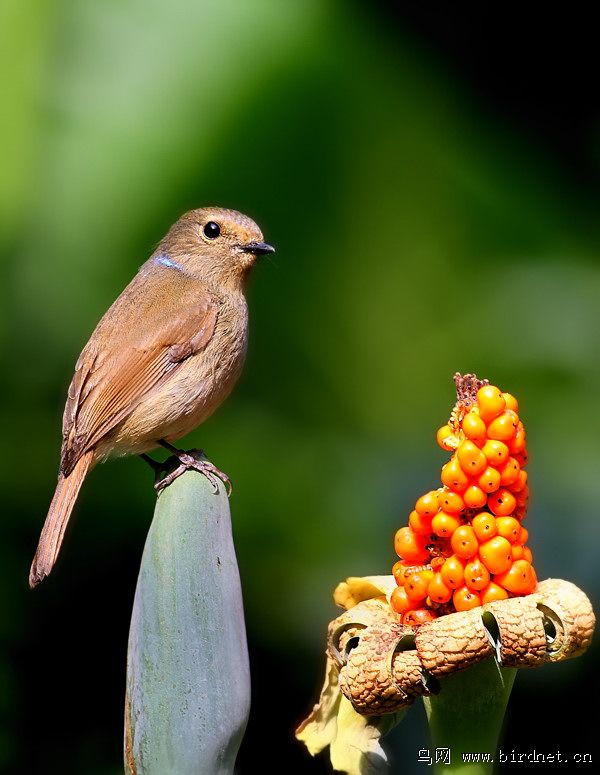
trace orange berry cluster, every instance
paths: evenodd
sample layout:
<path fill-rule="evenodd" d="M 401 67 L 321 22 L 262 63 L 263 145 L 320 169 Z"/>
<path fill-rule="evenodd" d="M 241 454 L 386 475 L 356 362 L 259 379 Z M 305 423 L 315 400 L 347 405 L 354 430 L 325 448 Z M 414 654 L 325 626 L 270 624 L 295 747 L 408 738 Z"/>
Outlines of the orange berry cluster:
<path fill-rule="evenodd" d="M 399 529 L 395 536 L 395 550 L 400 559 L 392 568 L 397 585 L 392 594 L 390 603 L 406 625 L 417 626 L 442 614 L 470 609 L 491 601 L 530 594 L 537 585 L 531 551 L 527 546 L 528 530 L 522 526 L 528 500 L 526 434 L 518 415 L 518 404 L 514 396 L 474 376 L 457 374 L 454 379 L 457 387 L 457 401 L 448 423 L 438 430 L 437 440 L 442 449 L 453 452 L 450 460 L 442 467 L 440 488 L 426 493 L 417 500 L 406 526 Z"/>

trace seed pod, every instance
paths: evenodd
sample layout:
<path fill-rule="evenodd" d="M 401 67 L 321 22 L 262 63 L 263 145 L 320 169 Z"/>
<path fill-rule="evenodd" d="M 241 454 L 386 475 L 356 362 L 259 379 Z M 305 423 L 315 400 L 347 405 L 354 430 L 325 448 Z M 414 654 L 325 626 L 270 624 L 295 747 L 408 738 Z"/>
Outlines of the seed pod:
<path fill-rule="evenodd" d="M 422 665 L 415 650 L 398 651 L 403 639 L 408 637 L 411 646 L 413 630 L 399 623 L 376 623 L 365 629 L 357 639 L 357 644 L 349 653 L 347 662 L 340 671 L 339 680 L 340 689 L 358 712 L 367 715 L 378 715 L 395 712 L 411 703 L 415 697 L 428 693 Z"/>
<path fill-rule="evenodd" d="M 419 627 L 415 635 L 415 643 L 418 655 L 427 672 L 437 677 L 464 669 L 493 654 L 493 650 L 481 617 L 482 611 L 481 606 L 470 610 L 449 614 Z"/>
<path fill-rule="evenodd" d="M 492 602 L 485 605 L 482 620 L 495 651 L 498 663 L 504 667 L 533 667 L 541 664 L 546 660 L 547 646 L 543 615 L 537 606 L 534 597 L 526 596 Z"/>
<path fill-rule="evenodd" d="M 397 623 L 398 618 L 384 598 L 377 597 L 362 601 L 343 613 L 329 624 L 327 640 L 327 650 L 329 655 L 340 668 L 346 664 L 349 652 L 352 646 L 350 642 L 352 638 L 359 636 L 361 631 L 372 625 L 380 625 L 385 623 L 392 625 Z"/>
<path fill-rule="evenodd" d="M 544 616 L 544 621 L 548 643 L 546 659 L 551 662 L 559 662 L 582 654 L 588 647 L 591 641 L 595 625 L 595 616 L 589 599 L 582 590 L 570 582 L 558 579 L 548 579 L 539 583 L 536 591 L 532 596 L 537 602 L 537 606 Z"/>

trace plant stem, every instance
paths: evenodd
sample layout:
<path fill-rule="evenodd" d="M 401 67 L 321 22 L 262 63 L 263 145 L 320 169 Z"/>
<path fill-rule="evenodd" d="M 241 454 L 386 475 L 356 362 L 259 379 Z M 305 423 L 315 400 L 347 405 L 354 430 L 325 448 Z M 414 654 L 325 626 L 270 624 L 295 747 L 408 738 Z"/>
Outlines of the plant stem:
<path fill-rule="evenodd" d="M 449 676 L 441 681 L 441 690 L 439 694 L 424 699 L 432 740 L 434 758 L 437 749 L 450 748 L 450 764 L 439 762 L 434 766 L 434 773 L 465 775 L 488 775 L 493 772 L 497 746 L 508 701 L 517 670 L 513 668 L 500 668 L 494 658 L 490 657 L 466 670 Z M 492 761 L 464 762 L 463 754 L 488 753 Z"/>
<path fill-rule="evenodd" d="M 176 479 L 159 497 L 143 554 L 132 615 L 127 664 L 127 685 L 125 729 L 125 770 L 130 775 L 188 775 L 192 773 L 211 775 L 231 775 L 248 717 L 250 700 L 250 680 L 241 589 L 232 536 L 228 499 L 222 486 L 216 496 L 208 479 L 191 470 Z"/>

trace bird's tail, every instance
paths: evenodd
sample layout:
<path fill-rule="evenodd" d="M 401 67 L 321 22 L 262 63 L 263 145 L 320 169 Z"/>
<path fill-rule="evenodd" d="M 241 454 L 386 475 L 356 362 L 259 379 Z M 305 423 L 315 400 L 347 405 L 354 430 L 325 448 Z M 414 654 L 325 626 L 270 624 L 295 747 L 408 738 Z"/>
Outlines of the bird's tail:
<path fill-rule="evenodd" d="M 94 452 L 92 450 L 85 453 L 78 461 L 70 474 L 65 477 L 61 472 L 58 482 L 40 537 L 37 549 L 32 564 L 29 577 L 29 584 L 32 589 L 49 575 L 55 563 L 60 550 L 66 528 L 82 484 L 93 460 Z"/>

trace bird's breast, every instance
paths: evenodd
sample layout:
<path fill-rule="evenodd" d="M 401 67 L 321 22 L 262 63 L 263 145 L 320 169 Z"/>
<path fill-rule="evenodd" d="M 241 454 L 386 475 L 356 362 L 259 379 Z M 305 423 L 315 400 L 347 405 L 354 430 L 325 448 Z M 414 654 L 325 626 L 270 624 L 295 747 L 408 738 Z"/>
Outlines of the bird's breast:
<path fill-rule="evenodd" d="M 221 307 L 212 337 L 204 349 L 181 362 L 165 380 L 137 405 L 128 418 L 115 429 L 110 440 L 115 454 L 139 453 L 154 448 L 158 439 L 177 440 L 193 430 L 212 414 L 230 393 L 241 373 L 247 349 L 248 333 L 247 308 L 244 300 L 243 304 L 226 302 Z"/>

